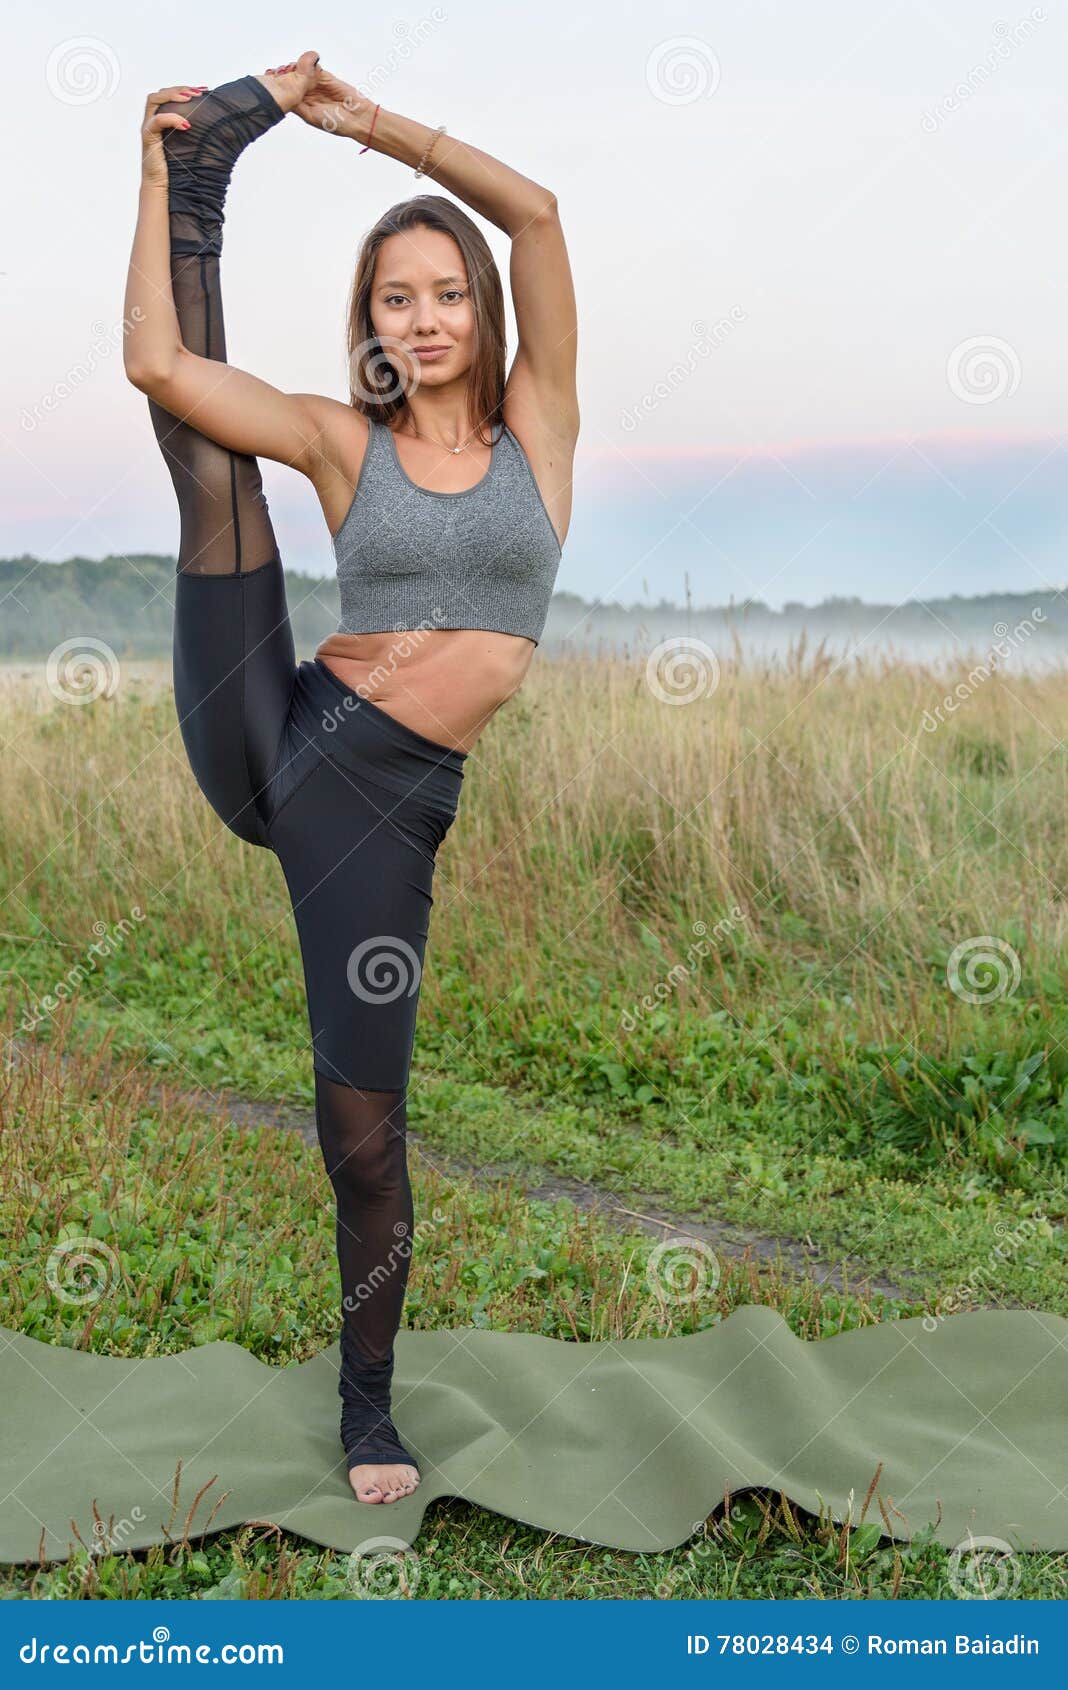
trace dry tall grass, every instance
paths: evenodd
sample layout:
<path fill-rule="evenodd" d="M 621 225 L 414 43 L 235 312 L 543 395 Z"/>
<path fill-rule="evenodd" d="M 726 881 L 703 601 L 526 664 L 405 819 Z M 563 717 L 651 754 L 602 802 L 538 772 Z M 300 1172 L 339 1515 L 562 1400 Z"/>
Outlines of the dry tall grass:
<path fill-rule="evenodd" d="M 630 999 L 649 992 L 706 929 L 701 965 L 675 982 L 674 1001 L 694 1009 L 784 1013 L 824 999 L 861 1040 L 943 1039 L 973 1012 L 945 989 L 944 955 L 965 938 L 991 934 L 1014 944 L 1037 999 L 1056 990 L 1065 931 L 1068 672 L 967 679 L 969 663 L 941 670 L 883 659 L 838 668 L 825 654 L 796 653 L 784 663 L 725 662 L 715 691 L 684 706 L 658 701 L 638 660 L 540 661 L 522 693 L 495 718 L 468 761 L 460 814 L 440 854 L 432 948 L 476 981 L 507 1021 L 513 998 L 565 1019 L 580 999 L 608 989 Z M 25 942 L 42 919 L 56 940 L 77 949 L 95 921 L 116 922 L 138 904 L 148 915 L 138 942 L 160 958 L 199 935 L 257 991 L 256 952 L 264 929 L 295 955 L 282 879 L 272 855 L 230 837 L 200 796 L 187 766 L 167 690 L 143 678 L 88 706 L 62 705 L 22 684 L 2 699 L 6 750 L 0 774 L 0 856 L 9 943 Z"/>

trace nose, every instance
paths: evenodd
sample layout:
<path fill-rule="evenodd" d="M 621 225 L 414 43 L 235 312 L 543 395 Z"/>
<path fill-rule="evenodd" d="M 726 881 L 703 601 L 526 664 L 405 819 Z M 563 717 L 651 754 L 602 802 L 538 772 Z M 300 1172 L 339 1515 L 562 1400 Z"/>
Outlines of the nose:
<path fill-rule="evenodd" d="M 413 326 L 417 334 L 431 335 L 436 332 L 437 324 L 437 316 L 435 303 L 432 297 L 418 301 L 414 315 Z"/>

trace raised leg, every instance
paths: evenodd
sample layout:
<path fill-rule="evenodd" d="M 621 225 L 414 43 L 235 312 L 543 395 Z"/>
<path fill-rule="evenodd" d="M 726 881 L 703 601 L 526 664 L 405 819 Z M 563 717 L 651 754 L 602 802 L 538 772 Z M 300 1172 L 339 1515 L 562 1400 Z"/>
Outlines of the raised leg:
<path fill-rule="evenodd" d="M 191 766 L 205 797 L 230 829 L 249 842 L 266 845 L 267 789 L 291 695 L 296 660 L 281 565 L 256 460 L 226 449 L 150 401 L 150 416 L 179 500 L 180 528 L 174 631 L 174 688 L 178 720 Z M 183 344 L 200 356 L 225 362 L 226 350 L 219 271 L 224 203 L 233 165 L 246 147 L 285 115 L 258 78 L 249 76 L 169 108 L 189 118 L 191 129 L 166 134 L 170 215 L 172 284 Z"/>

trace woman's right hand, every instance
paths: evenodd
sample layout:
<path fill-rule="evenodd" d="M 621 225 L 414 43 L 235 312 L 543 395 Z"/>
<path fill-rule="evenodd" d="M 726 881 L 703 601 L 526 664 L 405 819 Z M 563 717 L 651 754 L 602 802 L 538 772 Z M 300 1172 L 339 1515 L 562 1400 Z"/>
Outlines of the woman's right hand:
<path fill-rule="evenodd" d="M 168 179 L 167 167 L 162 136 L 169 129 L 185 130 L 191 127 L 189 121 L 178 113 L 161 111 L 160 107 L 168 103 L 186 101 L 206 91 L 206 87 L 178 86 L 160 90 L 148 96 L 141 130 L 142 144 L 142 181 L 152 186 L 166 187 Z"/>

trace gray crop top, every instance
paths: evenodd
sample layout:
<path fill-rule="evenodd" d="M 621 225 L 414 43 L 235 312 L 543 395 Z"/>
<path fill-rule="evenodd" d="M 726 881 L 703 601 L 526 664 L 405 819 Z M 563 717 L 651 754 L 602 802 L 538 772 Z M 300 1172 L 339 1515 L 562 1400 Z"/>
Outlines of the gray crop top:
<path fill-rule="evenodd" d="M 421 627 L 487 630 L 526 636 L 538 644 L 544 627 L 562 551 L 523 448 L 506 425 L 493 444 L 489 470 L 472 488 L 455 493 L 432 492 L 413 483 L 400 464 L 391 428 L 369 417 L 369 437 L 353 500 L 333 542 L 341 604 L 340 633 L 412 631 Z"/>

